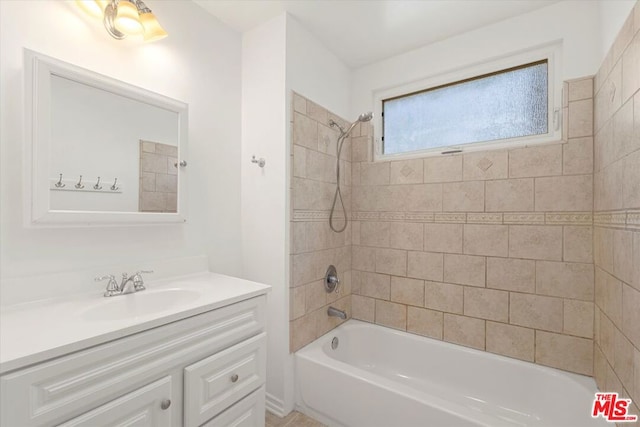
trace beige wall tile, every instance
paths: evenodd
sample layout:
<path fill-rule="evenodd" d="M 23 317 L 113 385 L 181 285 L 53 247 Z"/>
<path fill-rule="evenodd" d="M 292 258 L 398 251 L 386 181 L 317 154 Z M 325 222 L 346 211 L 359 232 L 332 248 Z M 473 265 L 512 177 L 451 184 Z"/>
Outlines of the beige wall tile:
<path fill-rule="evenodd" d="M 597 387 L 601 390 L 605 390 L 606 371 L 607 365 L 606 359 L 600 348 L 596 345 L 594 345 L 594 370 L 593 375 L 596 382 Z"/>
<path fill-rule="evenodd" d="M 510 293 L 510 323 L 512 324 L 550 331 L 562 332 L 563 320 L 563 300 L 559 298 L 515 293 Z"/>
<path fill-rule="evenodd" d="M 390 242 L 389 233 L 390 223 L 386 222 L 371 222 L 365 221 L 360 224 L 360 244 L 364 246 L 383 247 L 389 247 L 389 240 Z"/>
<path fill-rule="evenodd" d="M 414 306 L 424 306 L 424 281 L 420 280 L 392 276 L 391 279 L 391 301 Z"/>
<path fill-rule="evenodd" d="M 149 153 L 144 152 L 141 156 L 141 164 L 140 166 L 143 172 L 149 172 L 165 174 L 168 173 L 168 167 L 167 156 L 159 154 Z"/>
<path fill-rule="evenodd" d="M 463 313 L 463 286 L 444 283 L 425 281 L 425 307 L 436 310 L 445 312 L 461 314 Z"/>
<path fill-rule="evenodd" d="M 156 174 L 151 172 L 143 172 L 141 173 L 142 181 L 142 191 L 147 192 L 152 192 L 156 191 Z"/>
<path fill-rule="evenodd" d="M 622 182 L 623 194 L 623 203 L 625 208 L 640 208 L 640 149 L 625 157 Z M 640 123 L 637 127 L 640 128 Z"/>
<path fill-rule="evenodd" d="M 582 374 L 587 375 L 592 375 L 593 371 L 593 341 L 588 339 L 568 336 L 540 331 L 536 331 L 535 361 L 537 363 Z"/>
<path fill-rule="evenodd" d="M 352 261 L 352 268 L 355 270 L 374 272 L 375 270 L 375 249 L 361 246 L 355 246 L 355 244 L 352 248 L 352 252 L 353 256 Z"/>
<path fill-rule="evenodd" d="M 441 312 L 410 306 L 407 309 L 407 332 L 413 333 L 441 340 L 443 336 L 443 313 Z"/>
<path fill-rule="evenodd" d="M 463 176 L 465 181 L 474 180 L 501 179 L 508 177 L 508 155 L 507 151 L 482 151 L 465 154 L 463 156 Z"/>
<path fill-rule="evenodd" d="M 292 100 L 293 110 L 300 113 L 305 114 L 306 114 L 306 99 L 298 94 L 294 92 L 292 96 Z"/>
<path fill-rule="evenodd" d="M 484 225 L 464 224 L 464 253 L 475 255 L 500 256 L 504 257 L 508 256 L 508 226 L 504 225 Z"/>
<path fill-rule="evenodd" d="M 372 159 L 372 145 L 371 138 L 367 136 L 363 137 L 351 137 L 350 140 L 351 140 L 352 154 L 351 158 L 353 162 L 370 162 Z"/>
<path fill-rule="evenodd" d="M 568 137 L 573 138 L 589 136 L 593 135 L 593 101 L 590 99 L 586 99 L 569 103 L 568 132 Z"/>
<path fill-rule="evenodd" d="M 308 241 L 306 237 L 307 222 L 291 222 L 291 243 L 292 241 L 291 252 L 292 254 L 296 254 L 301 253 L 306 251 L 308 247 L 307 245 Z"/>
<path fill-rule="evenodd" d="M 619 330 L 615 329 L 614 347 L 615 345 L 613 367 L 616 374 L 626 389 L 633 387 L 633 368 L 634 346 Z"/>
<path fill-rule="evenodd" d="M 295 145 L 293 147 L 293 176 L 298 177 L 306 177 L 306 150 L 303 146 Z"/>
<path fill-rule="evenodd" d="M 462 180 L 463 175 L 462 171 L 463 155 L 454 155 L 452 156 L 446 156 L 428 157 L 423 160 L 424 168 L 424 174 L 423 179 L 425 183 L 453 182 Z"/>
<path fill-rule="evenodd" d="M 377 162 L 373 163 L 360 163 L 360 185 L 389 185 L 390 169 L 390 162 Z"/>
<path fill-rule="evenodd" d="M 408 184 L 423 183 L 423 159 L 412 159 L 414 160 L 395 161 L 390 163 L 390 184 Z"/>
<path fill-rule="evenodd" d="M 640 290 L 640 262 L 635 261 L 633 271 L 633 277 L 631 285 L 638 290 Z M 634 260 L 640 260 L 640 232 L 634 232 L 633 237 L 633 252 Z M 639 9 L 640 7 L 635 6 Z"/>
<path fill-rule="evenodd" d="M 318 148 L 318 126 L 316 121 L 306 116 L 296 112 L 293 116 L 293 142 L 298 145 L 317 150 Z"/>
<path fill-rule="evenodd" d="M 532 211 L 534 207 L 534 182 L 532 178 L 526 179 L 514 179 L 490 181 L 485 183 L 486 197 L 485 205 L 488 212 L 494 211 L 503 212 L 523 212 Z"/>
<path fill-rule="evenodd" d="M 307 116 L 316 121 L 325 125 L 328 125 L 328 113 L 326 109 L 315 103 L 311 101 L 307 100 Z"/>
<path fill-rule="evenodd" d="M 376 249 L 376 272 L 402 276 L 407 276 L 407 251 L 392 249 Z"/>
<path fill-rule="evenodd" d="M 483 350 L 485 349 L 485 321 L 478 319 L 468 317 L 444 313 L 444 339 L 445 341 Z"/>
<path fill-rule="evenodd" d="M 360 275 L 360 295 L 379 299 L 390 300 L 390 276 L 375 273 L 361 272 Z"/>
<path fill-rule="evenodd" d="M 535 261 L 503 258 L 487 258 L 487 287 L 498 289 L 531 293 L 535 293 Z"/>
<path fill-rule="evenodd" d="M 148 212 L 161 212 L 165 209 L 166 203 L 166 193 L 152 192 L 144 192 L 143 190 L 141 200 L 141 210 Z"/>
<path fill-rule="evenodd" d="M 293 177 L 293 193 L 292 204 L 294 210 L 330 210 L 335 190 L 335 184 L 322 182 L 301 178 Z"/>
<path fill-rule="evenodd" d="M 375 300 L 375 323 L 385 326 L 397 329 L 406 330 L 407 318 L 407 308 L 405 305 L 379 300 Z"/>
<path fill-rule="evenodd" d="M 321 181 L 335 184 L 336 180 L 335 158 L 323 153 L 313 150 L 306 150 L 306 164 L 305 168 L 306 172 L 306 178 L 318 181 Z"/>
<path fill-rule="evenodd" d="M 570 176 L 539 178 L 535 178 L 535 207 L 536 211 L 589 211 L 593 209 L 593 179 L 591 175 L 579 175 L 575 176 Z"/>
<path fill-rule="evenodd" d="M 553 176 L 562 174 L 562 144 L 554 144 L 541 146 L 516 149 L 509 151 L 509 177 L 513 178 L 526 177 Z"/>
<path fill-rule="evenodd" d="M 512 225 L 509 229 L 509 257 L 547 260 L 562 260 L 562 227 L 554 226 L 540 226 Z"/>
<path fill-rule="evenodd" d="M 340 133 L 335 129 L 329 127 L 322 124 L 318 124 L 318 151 L 325 153 L 335 158 L 337 155 L 337 141 Z M 343 146 L 341 157 L 343 159 L 350 159 L 350 148 Z M 349 139 L 347 138 L 343 144 L 349 144 Z"/>
<path fill-rule="evenodd" d="M 594 227 L 594 263 L 609 272 L 613 272 L 613 230 L 611 229 L 600 227 Z"/>
<path fill-rule="evenodd" d="M 536 264 L 536 294 L 555 296 L 578 299 L 588 301 L 593 301 L 594 297 L 594 272 L 592 264 L 537 261 Z"/>
<path fill-rule="evenodd" d="M 563 232 L 564 242 L 563 247 L 564 261 L 573 262 L 593 263 L 593 236 L 592 227 L 586 226 L 565 226 Z"/>
<path fill-rule="evenodd" d="M 305 313 L 309 313 L 318 309 L 322 307 L 327 303 L 326 298 L 326 292 L 324 286 L 324 280 L 320 279 L 322 280 L 317 280 L 304 286 L 305 288 L 306 303 L 305 304 Z"/>
<path fill-rule="evenodd" d="M 629 340 L 638 348 L 640 348 L 640 291 L 637 290 L 627 285 L 622 285 L 622 331 Z"/>
<path fill-rule="evenodd" d="M 493 290 L 489 289 L 464 287 L 464 315 L 502 322 L 508 322 L 509 318 L 509 293 L 505 291 Z"/>
<path fill-rule="evenodd" d="M 574 335 L 586 338 L 593 338 L 594 332 L 594 304 L 591 302 L 572 300 L 564 300 L 564 321 L 563 332 L 566 334 Z"/>
<path fill-rule="evenodd" d="M 425 250 L 435 252 L 458 253 L 462 253 L 463 245 L 463 224 L 444 224 L 438 223 L 436 224 L 424 224 L 424 246 Z"/>
<path fill-rule="evenodd" d="M 316 337 L 316 317 L 312 312 L 290 322 L 290 352 L 294 352 L 298 350 L 314 340 Z"/>
<path fill-rule="evenodd" d="M 466 182 L 447 183 L 443 184 L 443 192 L 442 209 L 446 212 L 479 212 L 484 211 L 484 181 L 470 181 Z"/>
<path fill-rule="evenodd" d="M 298 286 L 300 287 L 290 288 L 290 305 L 291 303 L 290 312 L 290 319 L 292 320 L 297 318 L 305 314 L 306 304 L 306 286 Z"/>
<path fill-rule="evenodd" d="M 407 276 L 415 278 L 436 281 L 443 281 L 443 253 L 418 252 L 410 251 L 408 254 Z"/>
<path fill-rule="evenodd" d="M 634 109 L 633 100 L 630 99 L 616 112 L 612 119 L 613 131 L 613 136 L 612 145 L 608 148 L 613 151 L 614 159 L 619 159 L 626 155 L 631 153 L 640 148 L 640 140 L 635 140 L 633 136 L 634 134 Z"/>
<path fill-rule="evenodd" d="M 485 258 L 480 256 L 444 254 L 444 281 L 448 283 L 452 283 L 483 287 L 485 286 Z"/>
<path fill-rule="evenodd" d="M 591 98 L 593 97 L 593 79 L 591 78 L 572 80 L 568 82 L 568 100 L 571 101 L 581 100 Z"/>
<path fill-rule="evenodd" d="M 600 346 L 607 360 L 612 364 L 614 359 L 615 339 L 615 331 L 616 327 L 603 312 L 600 316 Z"/>
<path fill-rule="evenodd" d="M 389 236 L 390 240 L 389 244 L 391 248 L 413 250 L 423 250 L 423 224 L 419 223 L 397 222 L 391 222 L 389 228 Z"/>
<path fill-rule="evenodd" d="M 414 184 L 412 185 L 393 186 L 389 187 L 389 194 L 392 208 L 385 210 L 393 211 L 416 212 L 429 212 L 442 210 L 443 196 L 443 191 L 442 184 Z"/>
<path fill-rule="evenodd" d="M 352 317 L 356 319 L 374 323 L 375 318 L 375 299 L 362 296 L 358 295 L 352 295 Z"/>
<path fill-rule="evenodd" d="M 488 321 L 486 325 L 486 350 L 490 352 L 531 362 L 534 362 L 534 347 L 535 341 L 534 334 L 534 330 L 526 328 Z"/>
<path fill-rule="evenodd" d="M 595 282 L 595 302 L 600 308 L 618 327 L 622 326 L 623 319 L 622 292 L 622 282 L 600 269 L 596 267 Z"/>
<path fill-rule="evenodd" d="M 567 143 L 563 145 L 563 172 L 565 175 L 576 174 L 588 174 L 593 173 L 593 137 L 580 138 L 570 139 Z"/>
<path fill-rule="evenodd" d="M 617 230 L 613 230 L 613 272 L 616 277 L 627 283 L 632 283 L 633 273 L 633 231 Z M 638 258 L 636 262 L 640 263 L 640 258 Z"/>
<path fill-rule="evenodd" d="M 640 350 L 636 348 L 634 351 L 634 388 L 635 392 L 633 396 L 634 401 L 638 402 L 640 395 Z M 639 11 L 640 7 L 636 7 Z"/>

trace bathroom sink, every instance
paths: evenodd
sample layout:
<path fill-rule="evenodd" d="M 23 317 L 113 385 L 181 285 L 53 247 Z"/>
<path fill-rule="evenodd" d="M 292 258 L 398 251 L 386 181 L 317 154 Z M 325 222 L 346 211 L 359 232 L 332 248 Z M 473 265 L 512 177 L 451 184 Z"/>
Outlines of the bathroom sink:
<path fill-rule="evenodd" d="M 100 301 L 83 310 L 81 314 L 83 319 L 91 321 L 103 321 L 126 318 L 127 317 L 137 317 L 149 315 L 165 311 L 195 300 L 199 298 L 201 294 L 195 291 L 177 288 L 169 288 L 171 289 L 151 290 L 147 290 L 125 295 L 104 298 Z"/>

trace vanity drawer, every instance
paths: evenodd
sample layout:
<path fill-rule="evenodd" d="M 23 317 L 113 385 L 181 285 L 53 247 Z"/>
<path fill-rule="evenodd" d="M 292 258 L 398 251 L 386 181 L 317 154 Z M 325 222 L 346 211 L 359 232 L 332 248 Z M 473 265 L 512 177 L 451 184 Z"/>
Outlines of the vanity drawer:
<path fill-rule="evenodd" d="M 261 388 L 255 391 L 208 422 L 202 425 L 202 427 L 264 427 L 265 423 L 265 394 L 264 385 Z"/>
<path fill-rule="evenodd" d="M 184 401 L 185 427 L 198 427 L 265 383 L 266 376 L 266 333 L 259 335 L 184 368 Z"/>
<path fill-rule="evenodd" d="M 162 326 L 7 374 L 0 377 L 0 426 L 35 426 L 54 425 L 86 412 L 146 385 L 173 369 L 180 368 L 262 333 L 265 326 L 265 296 L 260 296 Z"/>
<path fill-rule="evenodd" d="M 112 425 L 125 426 L 171 427 L 172 406 L 170 398 L 172 394 L 171 383 L 171 377 L 167 376 L 153 383 L 143 387 L 78 417 L 59 425 L 58 427 L 87 427 Z"/>

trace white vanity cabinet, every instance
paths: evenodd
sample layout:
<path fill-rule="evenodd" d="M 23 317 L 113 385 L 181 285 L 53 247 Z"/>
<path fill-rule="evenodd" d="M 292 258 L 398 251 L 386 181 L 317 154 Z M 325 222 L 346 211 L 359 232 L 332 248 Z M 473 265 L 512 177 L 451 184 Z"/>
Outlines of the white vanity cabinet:
<path fill-rule="evenodd" d="M 0 378 L 0 426 L 100 426 L 104 425 L 177 426 L 223 425 L 264 426 L 264 387 L 266 372 L 265 295 L 255 297 L 144 331 L 4 374 Z"/>

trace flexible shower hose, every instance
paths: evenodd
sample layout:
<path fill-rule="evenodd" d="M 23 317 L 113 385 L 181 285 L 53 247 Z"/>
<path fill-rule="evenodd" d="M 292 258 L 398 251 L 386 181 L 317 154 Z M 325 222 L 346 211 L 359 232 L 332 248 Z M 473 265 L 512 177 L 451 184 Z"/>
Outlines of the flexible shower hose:
<path fill-rule="evenodd" d="M 330 227 L 334 232 L 341 233 L 346 229 L 348 221 L 347 220 L 347 214 L 341 192 L 340 181 L 340 160 L 342 148 L 345 138 L 349 134 L 342 131 L 337 141 L 337 150 L 336 173 L 336 190 L 334 196 L 332 207 L 331 207 L 329 223 Z M 334 216 L 336 205 L 339 199 L 343 212 L 344 220 L 344 225 L 340 228 L 336 228 L 334 225 Z"/>

